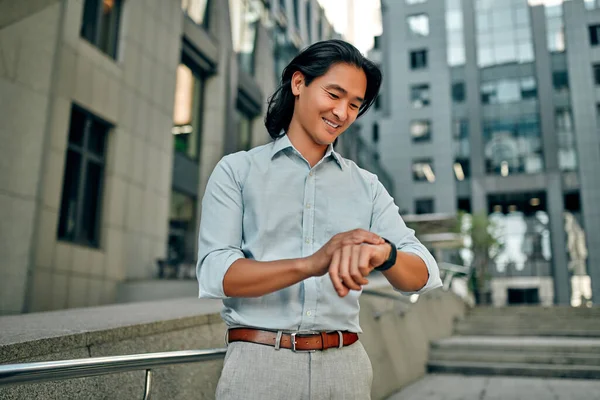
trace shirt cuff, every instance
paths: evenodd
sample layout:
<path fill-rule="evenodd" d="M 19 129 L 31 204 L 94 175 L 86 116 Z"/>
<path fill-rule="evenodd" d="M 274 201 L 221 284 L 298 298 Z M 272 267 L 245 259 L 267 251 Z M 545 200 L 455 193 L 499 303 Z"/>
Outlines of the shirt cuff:
<path fill-rule="evenodd" d="M 225 275 L 232 264 L 239 259 L 245 258 L 241 251 L 231 250 L 220 250 L 209 254 L 197 267 L 197 275 L 199 286 L 199 298 L 208 299 L 228 299 L 229 297 L 225 295 L 223 287 L 223 280 Z"/>
<path fill-rule="evenodd" d="M 430 252 L 425 252 L 420 249 L 412 247 L 410 248 L 405 247 L 397 251 L 414 254 L 418 256 L 425 262 L 429 275 L 427 283 L 419 290 L 410 292 L 406 292 L 396 289 L 394 289 L 404 295 L 423 294 L 437 288 L 442 287 L 442 282 L 440 278 L 439 269 L 437 263 L 433 257 L 428 253 Z"/>

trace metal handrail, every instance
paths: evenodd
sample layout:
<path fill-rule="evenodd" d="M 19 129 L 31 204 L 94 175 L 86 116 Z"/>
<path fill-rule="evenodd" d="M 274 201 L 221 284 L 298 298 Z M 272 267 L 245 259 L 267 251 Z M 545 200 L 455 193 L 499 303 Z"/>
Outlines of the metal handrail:
<path fill-rule="evenodd" d="M 149 399 L 151 389 L 152 367 L 213 360 L 223 358 L 226 352 L 226 347 L 217 349 L 177 351 L 102 357 L 41 362 L 0 365 L 0 386 L 15 384 L 26 384 L 86 377 L 123 372 L 142 370 L 146 371 L 143 400 Z"/>

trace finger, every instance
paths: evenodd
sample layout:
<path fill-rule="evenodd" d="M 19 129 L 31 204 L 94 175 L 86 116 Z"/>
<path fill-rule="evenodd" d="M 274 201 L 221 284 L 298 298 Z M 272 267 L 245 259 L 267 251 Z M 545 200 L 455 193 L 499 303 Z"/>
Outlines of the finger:
<path fill-rule="evenodd" d="M 358 263 L 358 267 L 361 272 L 362 276 L 367 276 L 372 270 L 370 262 L 371 257 L 372 253 L 372 249 L 368 246 L 361 246 L 361 250 Z"/>
<path fill-rule="evenodd" d="M 361 245 L 354 245 L 351 250 L 352 254 L 350 262 L 350 274 L 352 278 L 357 284 L 361 285 L 367 285 L 368 281 L 363 275 L 359 269 L 359 260 L 361 252 L 361 247 L 366 247 Z"/>
<path fill-rule="evenodd" d="M 341 251 L 340 270 L 340 275 L 343 280 L 345 286 L 352 290 L 360 290 L 361 286 L 356 282 L 350 274 L 350 264 L 352 256 L 352 246 L 344 246 Z"/>
<path fill-rule="evenodd" d="M 336 250 L 333 255 L 332 260 L 330 264 L 329 271 L 330 278 L 335 289 L 341 297 L 346 294 L 348 289 L 341 283 L 339 268 L 341 256 L 341 250 Z"/>

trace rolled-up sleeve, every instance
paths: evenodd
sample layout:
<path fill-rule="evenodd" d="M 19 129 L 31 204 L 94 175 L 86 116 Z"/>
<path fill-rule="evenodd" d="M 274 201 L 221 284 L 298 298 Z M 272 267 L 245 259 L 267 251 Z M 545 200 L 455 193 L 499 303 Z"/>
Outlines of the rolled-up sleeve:
<path fill-rule="evenodd" d="M 227 299 L 223 289 L 223 279 L 230 266 L 238 259 L 245 258 L 242 249 L 242 224 L 243 212 L 242 191 L 237 174 L 234 154 L 225 157 L 219 162 L 210 176 L 202 202 L 202 209 L 199 233 L 198 260 L 196 268 L 200 298 Z"/>
<path fill-rule="evenodd" d="M 429 275 L 428 281 L 420 290 L 413 292 L 405 292 L 398 290 L 399 292 L 407 295 L 412 294 L 422 294 L 431 290 L 442 286 L 438 265 L 428 249 L 416 238 L 414 230 L 408 228 L 398 212 L 398 208 L 393 199 L 378 179 L 374 177 L 373 185 L 374 195 L 374 199 L 371 226 L 371 231 L 387 239 L 396 244 L 397 249 L 400 251 L 414 254 L 420 257 L 425 263 L 427 267 Z"/>

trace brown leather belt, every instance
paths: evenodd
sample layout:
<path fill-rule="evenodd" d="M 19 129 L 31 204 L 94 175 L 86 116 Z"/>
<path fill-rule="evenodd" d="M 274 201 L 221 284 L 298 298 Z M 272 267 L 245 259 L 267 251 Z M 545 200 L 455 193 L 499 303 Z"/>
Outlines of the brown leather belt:
<path fill-rule="evenodd" d="M 279 343 L 280 348 L 290 349 L 296 352 L 310 352 L 318 350 L 325 350 L 331 348 L 339 348 L 353 344 L 358 340 L 358 334 L 345 331 L 335 331 L 333 332 L 313 332 L 305 333 L 301 332 L 293 333 L 282 333 Z M 278 332 L 269 331 L 250 328 L 233 328 L 228 330 L 228 342 L 234 342 L 238 341 L 249 342 L 277 347 L 276 345 Z"/>

